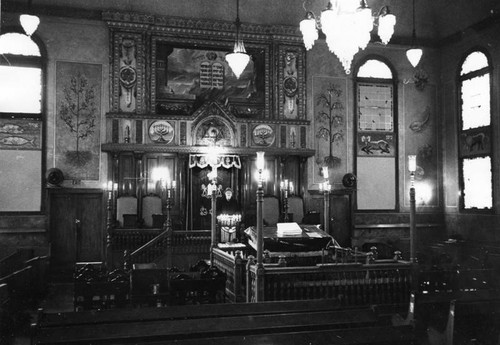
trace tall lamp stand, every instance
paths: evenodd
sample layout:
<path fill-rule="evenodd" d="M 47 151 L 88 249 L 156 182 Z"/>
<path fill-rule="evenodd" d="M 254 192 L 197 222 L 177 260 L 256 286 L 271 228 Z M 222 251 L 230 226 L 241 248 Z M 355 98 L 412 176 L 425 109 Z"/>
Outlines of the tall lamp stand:
<path fill-rule="evenodd" d="M 416 156 L 411 154 L 408 158 L 408 168 L 410 172 L 410 193 L 409 191 L 410 197 L 410 260 L 413 264 L 417 262 L 416 253 L 417 231 L 416 230 L 416 209 L 415 188 L 414 183 L 415 179 L 416 163 Z"/>

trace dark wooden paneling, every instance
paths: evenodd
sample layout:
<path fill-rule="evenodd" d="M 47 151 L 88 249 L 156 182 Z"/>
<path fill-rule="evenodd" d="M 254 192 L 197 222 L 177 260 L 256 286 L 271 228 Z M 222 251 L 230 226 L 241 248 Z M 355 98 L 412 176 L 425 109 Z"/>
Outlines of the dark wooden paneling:
<path fill-rule="evenodd" d="M 73 265 L 76 261 L 103 261 L 104 239 L 103 231 L 104 219 L 103 213 L 104 209 L 103 196 L 102 191 L 94 190 L 72 189 L 55 189 L 49 191 L 50 198 L 49 205 L 49 217 L 50 239 L 52 246 L 52 254 L 51 263 L 54 267 L 62 269 L 72 269 Z"/>

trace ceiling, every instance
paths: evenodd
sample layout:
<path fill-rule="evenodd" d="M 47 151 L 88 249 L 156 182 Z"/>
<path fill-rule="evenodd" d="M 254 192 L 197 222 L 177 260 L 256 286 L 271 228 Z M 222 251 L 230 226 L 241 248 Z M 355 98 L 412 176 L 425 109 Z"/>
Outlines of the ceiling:
<path fill-rule="evenodd" d="M 236 14 L 236 0 L 86 0 L 32 0 L 32 7 L 46 13 L 66 11 L 76 13 L 70 9 L 79 9 L 88 11 L 115 10 L 139 12 L 170 16 L 190 17 L 221 20 L 234 21 Z M 416 32 L 419 39 L 439 40 L 463 30 L 474 24 L 493 17 L 498 20 L 500 9 L 500 0 L 415 0 Z M 240 18 L 243 23 L 272 24 L 298 26 L 305 14 L 304 7 L 318 16 L 325 7 L 328 0 L 240 0 Z M 394 36 L 402 38 L 412 37 L 412 0 L 365 0 L 375 14 L 383 5 L 388 5 L 392 13 L 396 15 L 397 19 Z M 1 0 L 3 3 L 2 10 L 18 10 L 27 6 L 28 0 Z"/>

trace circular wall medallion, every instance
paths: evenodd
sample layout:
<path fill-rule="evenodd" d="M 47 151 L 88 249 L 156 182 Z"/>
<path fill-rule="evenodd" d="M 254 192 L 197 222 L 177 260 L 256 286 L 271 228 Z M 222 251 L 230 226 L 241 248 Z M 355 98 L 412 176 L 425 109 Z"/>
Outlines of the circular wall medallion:
<path fill-rule="evenodd" d="M 122 84 L 125 88 L 130 88 L 134 86 L 137 78 L 136 72 L 134 68 L 130 66 L 126 65 L 121 68 L 119 74 L 120 80 Z"/>
<path fill-rule="evenodd" d="M 293 97 L 297 94 L 298 86 L 297 79 L 294 77 L 289 77 L 285 78 L 283 83 L 284 87 L 284 91 L 286 96 L 289 97 Z"/>
<path fill-rule="evenodd" d="M 172 125 L 167 121 L 163 120 L 153 121 L 150 125 L 148 133 L 150 139 L 154 142 L 160 143 L 164 143 L 168 144 L 173 140 L 174 136 L 174 129 Z"/>
<path fill-rule="evenodd" d="M 252 138 L 255 145 L 262 146 L 271 146 L 274 142 L 275 138 L 275 134 L 274 130 L 271 126 L 264 124 L 262 124 L 255 127 L 252 132 Z"/>

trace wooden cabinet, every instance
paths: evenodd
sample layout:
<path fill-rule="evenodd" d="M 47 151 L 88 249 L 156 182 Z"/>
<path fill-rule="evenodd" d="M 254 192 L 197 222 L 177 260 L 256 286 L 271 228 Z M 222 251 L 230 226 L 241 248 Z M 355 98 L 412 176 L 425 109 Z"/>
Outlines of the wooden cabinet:
<path fill-rule="evenodd" d="M 342 247 L 351 247 L 352 228 L 353 208 L 353 190 L 349 190 L 335 190 L 331 192 L 329 205 L 330 209 L 330 222 L 329 227 L 330 233 Z"/>
<path fill-rule="evenodd" d="M 63 270 L 72 269 L 75 262 L 84 261 L 104 261 L 105 238 L 103 230 L 105 209 L 104 205 L 103 194 L 101 190 L 81 189 L 66 189 L 49 189 L 49 219 L 50 239 L 52 251 L 51 264 L 52 268 Z"/>

